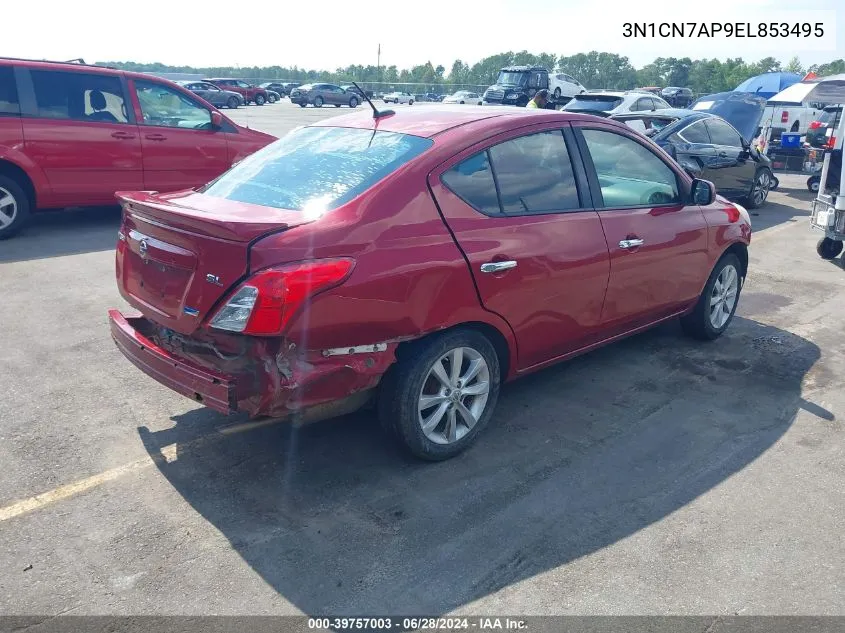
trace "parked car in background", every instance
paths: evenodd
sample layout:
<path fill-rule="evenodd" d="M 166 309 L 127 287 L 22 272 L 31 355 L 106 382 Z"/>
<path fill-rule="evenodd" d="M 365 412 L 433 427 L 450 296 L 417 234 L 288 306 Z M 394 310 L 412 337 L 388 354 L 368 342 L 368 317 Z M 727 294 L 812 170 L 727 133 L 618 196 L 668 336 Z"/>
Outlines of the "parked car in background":
<path fill-rule="evenodd" d="M 243 97 L 246 104 L 253 103 L 260 106 L 265 104 L 268 100 L 268 96 L 267 91 L 262 88 L 239 79 L 227 78 L 216 78 L 204 80 L 213 84 L 223 89 L 238 92 Z"/>
<path fill-rule="evenodd" d="M 779 139 L 783 133 L 796 133 L 804 135 L 808 131 L 810 123 L 820 117 L 824 108 L 808 104 L 780 103 L 769 100 L 763 115 L 761 127 L 771 127 L 771 139 Z"/>
<path fill-rule="evenodd" d="M 634 129 L 645 134 L 665 150 L 693 177 L 706 179 L 714 183 L 718 193 L 732 200 L 742 201 L 748 208 L 757 209 L 765 204 L 774 179 L 770 159 L 756 150 L 751 143 L 765 107 L 765 98 L 740 96 L 739 93 L 728 92 L 704 97 L 699 102 L 707 104 L 707 109 L 669 109 L 643 113 L 614 114 L 611 118 L 624 122 Z"/>
<path fill-rule="evenodd" d="M 277 92 L 273 90 L 265 89 L 267 94 L 267 99 L 269 103 L 275 103 L 281 100 L 281 95 Z"/>
<path fill-rule="evenodd" d="M 662 88 L 655 86 L 648 86 L 644 87 L 640 87 L 635 89 L 636 91 L 643 92 L 648 92 L 659 96 L 661 92 Z"/>
<path fill-rule="evenodd" d="M 266 82 L 259 85 L 259 87 L 264 89 L 264 90 L 276 92 L 279 96 L 287 96 L 288 91 L 283 83 L 277 82 Z"/>
<path fill-rule="evenodd" d="M 352 84 L 348 85 L 341 86 L 342 89 L 349 94 L 355 94 L 359 96 L 359 103 L 363 103 L 365 100 L 365 94 Z M 373 91 L 366 91 L 366 96 L 373 98 Z"/>
<path fill-rule="evenodd" d="M 425 93 L 425 97 L 428 102 L 440 102 L 444 99 L 444 95 L 436 94 L 438 93 L 430 93 Z"/>
<path fill-rule="evenodd" d="M 325 105 L 332 105 L 339 107 L 343 105 L 347 105 L 351 108 L 357 107 L 361 102 L 361 98 L 359 94 L 355 93 L 349 93 L 339 86 L 333 84 L 323 83 L 317 83 L 313 84 L 306 84 L 293 89 L 290 94 L 290 99 L 292 103 L 297 104 L 301 107 L 305 107 L 309 104 L 319 108 Z"/>
<path fill-rule="evenodd" d="M 442 101 L 443 103 L 460 104 L 482 105 L 482 97 L 477 93 L 469 91 L 458 91 L 453 94 L 445 97 Z"/>
<path fill-rule="evenodd" d="M 577 95 L 562 108 L 565 111 L 605 116 L 629 112 L 651 111 L 670 107 L 668 103 L 658 96 L 638 91 L 594 91 Z"/>
<path fill-rule="evenodd" d="M 414 96 L 407 92 L 395 91 L 384 95 L 383 100 L 386 103 L 405 104 L 412 105 L 414 102 Z"/>
<path fill-rule="evenodd" d="M 0 238 L 7 238 L 23 228 L 34 209 L 114 205 L 116 190 L 171 191 L 195 187 L 214 179 L 242 158 L 275 140 L 272 136 L 237 125 L 196 94 L 175 83 L 154 76 L 80 64 L 0 59 Z"/>
<path fill-rule="evenodd" d="M 208 82 L 196 81 L 177 81 L 178 84 L 201 97 L 216 107 L 226 107 L 233 109 L 245 104 L 243 97 L 237 92 L 222 89 Z"/>
<path fill-rule="evenodd" d="M 492 419 L 503 383 L 678 316 L 685 332 L 699 339 L 716 339 L 731 325 L 746 275 L 751 227 L 747 211 L 716 195 L 712 183 L 693 179 L 648 139 L 617 122 L 553 111 L 407 108 L 376 122 L 369 112 L 328 119 L 294 131 L 199 190 L 170 194 L 122 193 L 124 209 L 116 256 L 116 285 L 134 312 L 109 311 L 110 328 L 117 347 L 139 369 L 171 389 L 220 412 L 280 417 L 303 411 L 322 416 L 349 412 L 373 400 L 383 428 L 416 456 L 434 461 L 453 457 L 471 445 Z"/>
<path fill-rule="evenodd" d="M 827 146 L 832 135 L 832 131 L 835 130 L 842 115 L 843 105 L 825 106 L 822 111 L 815 120 L 810 123 L 804 140 L 812 147 L 818 148 L 822 148 Z"/>
<path fill-rule="evenodd" d="M 302 85 L 300 82 L 282 82 L 281 85 L 283 89 L 282 94 L 288 96 L 293 89 Z"/>
<path fill-rule="evenodd" d="M 570 99 L 577 95 L 586 91 L 586 88 L 570 75 L 563 73 L 557 73 L 553 74 L 549 74 L 549 89 L 553 97 L 558 101 L 561 97 Z"/>
<path fill-rule="evenodd" d="M 661 94 L 662 97 L 670 106 L 680 108 L 685 108 L 693 102 L 694 98 L 692 91 L 688 88 L 682 87 L 675 87 L 671 86 L 662 89 Z"/>

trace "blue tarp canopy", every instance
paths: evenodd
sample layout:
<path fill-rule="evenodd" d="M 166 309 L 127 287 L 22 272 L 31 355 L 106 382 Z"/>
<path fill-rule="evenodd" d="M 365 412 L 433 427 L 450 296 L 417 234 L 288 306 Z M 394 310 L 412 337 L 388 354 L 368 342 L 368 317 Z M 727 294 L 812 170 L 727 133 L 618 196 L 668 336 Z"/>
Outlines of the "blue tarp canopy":
<path fill-rule="evenodd" d="M 743 82 L 734 89 L 734 92 L 742 92 L 755 93 L 768 99 L 790 86 L 801 81 L 803 76 L 794 73 L 784 72 L 770 72 L 752 77 Z"/>

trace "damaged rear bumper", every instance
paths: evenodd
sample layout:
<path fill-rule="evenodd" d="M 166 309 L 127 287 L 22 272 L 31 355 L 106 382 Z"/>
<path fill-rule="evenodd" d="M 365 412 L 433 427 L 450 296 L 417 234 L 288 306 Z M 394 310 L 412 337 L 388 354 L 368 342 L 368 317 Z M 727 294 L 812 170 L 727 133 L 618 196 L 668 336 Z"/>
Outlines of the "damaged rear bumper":
<path fill-rule="evenodd" d="M 142 371 L 162 384 L 210 408 L 223 413 L 230 413 L 236 411 L 236 382 L 233 377 L 211 371 L 175 357 L 143 335 L 136 327 L 140 322 L 144 321 L 143 317 L 128 317 L 113 309 L 108 312 L 112 338 L 123 355 Z"/>
<path fill-rule="evenodd" d="M 377 386 L 381 378 L 395 360 L 396 342 L 319 350 L 300 350 L 280 339 L 245 338 L 244 353 L 224 361 L 214 354 L 165 349 L 171 347 L 156 334 L 157 326 L 142 316 L 129 317 L 116 310 L 109 310 L 109 320 L 112 336 L 119 350 L 142 371 L 162 384 L 181 394 L 222 413 L 245 412 L 253 416 L 287 417 L 294 413 L 316 409 L 331 410 L 327 405 L 338 404 L 338 412 L 349 412 L 342 407 L 352 402 L 363 402 L 361 395 Z"/>

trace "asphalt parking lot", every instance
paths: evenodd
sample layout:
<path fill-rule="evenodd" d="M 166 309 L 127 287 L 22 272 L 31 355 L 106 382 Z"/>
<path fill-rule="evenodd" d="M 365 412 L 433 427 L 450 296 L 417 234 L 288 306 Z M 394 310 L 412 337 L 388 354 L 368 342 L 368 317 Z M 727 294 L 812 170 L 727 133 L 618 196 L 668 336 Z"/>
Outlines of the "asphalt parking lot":
<path fill-rule="evenodd" d="M 819 259 L 808 221 L 809 195 L 798 176 L 785 176 L 765 207 L 755 214 L 750 271 L 736 319 L 725 337 L 709 345 L 690 341 L 672 323 L 506 386 L 493 422 L 470 451 L 447 463 L 427 464 L 408 459 L 383 437 L 367 412 L 297 428 L 287 423 L 252 424 L 205 410 L 147 378 L 120 355 L 109 337 L 106 309 L 123 305 L 114 282 L 113 252 L 120 213 L 113 209 L 40 214 L 22 236 L 0 244 L 0 613 L 8 614 L 448 614 L 845 614 L 845 556 L 841 528 L 845 515 L 845 395 L 845 339 L 841 332 L 845 278 L 842 261 Z M 277 135 L 304 123 L 347 110 L 299 108 L 285 102 L 236 110 L 233 119 Z"/>

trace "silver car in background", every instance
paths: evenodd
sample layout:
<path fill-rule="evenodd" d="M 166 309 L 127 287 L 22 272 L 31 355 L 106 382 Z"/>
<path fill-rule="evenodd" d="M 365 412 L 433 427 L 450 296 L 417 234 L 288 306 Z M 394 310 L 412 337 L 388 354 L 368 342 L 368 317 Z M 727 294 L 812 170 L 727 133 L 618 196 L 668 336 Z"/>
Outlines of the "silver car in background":
<path fill-rule="evenodd" d="M 325 105 L 333 105 L 337 107 L 344 105 L 354 108 L 360 104 L 362 99 L 360 95 L 355 92 L 349 92 L 337 85 L 326 83 L 316 83 L 312 84 L 306 84 L 292 89 L 290 95 L 291 102 L 297 104 L 301 107 L 305 107 L 309 104 L 319 108 Z"/>
<path fill-rule="evenodd" d="M 217 108 L 226 107 L 234 109 L 244 104 L 244 99 L 240 94 L 232 91 L 224 90 L 210 83 L 201 81 L 178 81 L 177 83 L 205 100 Z"/>

